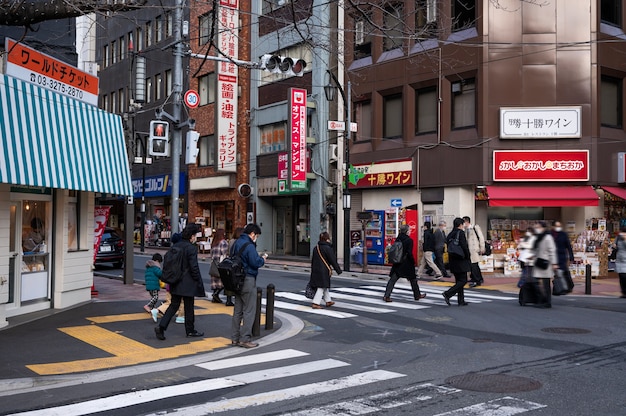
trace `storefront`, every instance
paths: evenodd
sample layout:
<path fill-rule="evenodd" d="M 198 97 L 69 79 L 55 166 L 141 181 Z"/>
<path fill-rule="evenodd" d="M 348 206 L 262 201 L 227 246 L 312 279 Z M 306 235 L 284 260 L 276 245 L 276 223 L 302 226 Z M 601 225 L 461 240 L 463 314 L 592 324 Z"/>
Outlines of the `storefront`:
<path fill-rule="evenodd" d="M 61 309 L 90 300 L 93 281 L 94 209 L 95 193 L 131 196 L 131 183 L 121 118 L 97 109 L 93 106 L 6 75 L 0 75 L 0 155 L 0 222 L 5 225 L 0 228 L 0 240 L 7 243 L 0 246 L 0 327 L 8 325 L 7 318 L 49 308 Z"/>

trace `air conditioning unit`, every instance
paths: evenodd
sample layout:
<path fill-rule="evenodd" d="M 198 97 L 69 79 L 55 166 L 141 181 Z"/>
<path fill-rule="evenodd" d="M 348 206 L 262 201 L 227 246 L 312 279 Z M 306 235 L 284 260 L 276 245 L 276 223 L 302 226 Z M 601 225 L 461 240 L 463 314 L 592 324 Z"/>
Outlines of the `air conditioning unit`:
<path fill-rule="evenodd" d="M 360 45 L 364 43 L 365 38 L 364 33 L 364 21 L 357 21 L 355 24 L 355 43 L 356 45 Z"/>
<path fill-rule="evenodd" d="M 336 144 L 330 144 L 329 147 L 329 161 L 332 163 L 334 163 L 338 161 L 338 145 Z"/>

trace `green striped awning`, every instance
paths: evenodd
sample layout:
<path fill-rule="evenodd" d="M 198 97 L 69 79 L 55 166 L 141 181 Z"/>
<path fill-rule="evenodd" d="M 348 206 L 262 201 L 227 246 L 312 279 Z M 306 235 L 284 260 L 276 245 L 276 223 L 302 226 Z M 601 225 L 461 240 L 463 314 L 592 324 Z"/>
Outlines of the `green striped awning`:
<path fill-rule="evenodd" d="M 132 186 L 122 124 L 120 116 L 100 110 L 96 107 L 0 73 L 0 183 L 107 193 L 118 195 L 133 195 Z"/>

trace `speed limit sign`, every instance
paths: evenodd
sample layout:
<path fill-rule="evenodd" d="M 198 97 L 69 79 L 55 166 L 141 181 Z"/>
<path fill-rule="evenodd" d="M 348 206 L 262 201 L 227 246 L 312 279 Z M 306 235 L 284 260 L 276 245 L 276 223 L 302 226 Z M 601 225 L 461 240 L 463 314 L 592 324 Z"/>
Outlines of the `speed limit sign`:
<path fill-rule="evenodd" d="M 184 95 L 184 101 L 186 105 L 190 108 L 194 108 L 198 107 L 200 99 L 199 96 L 198 92 L 194 90 L 188 90 Z"/>

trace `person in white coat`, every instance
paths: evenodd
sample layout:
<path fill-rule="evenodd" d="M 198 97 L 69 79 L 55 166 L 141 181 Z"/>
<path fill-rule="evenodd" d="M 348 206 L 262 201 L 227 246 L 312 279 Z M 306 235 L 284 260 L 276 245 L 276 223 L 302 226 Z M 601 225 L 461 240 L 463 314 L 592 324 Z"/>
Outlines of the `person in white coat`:
<path fill-rule="evenodd" d="M 534 225 L 535 240 L 533 249 L 534 253 L 532 274 L 533 278 L 538 279 L 538 285 L 541 289 L 543 302 L 536 304 L 536 307 L 551 308 L 551 295 L 552 293 L 550 281 L 554 276 L 555 272 L 558 268 L 558 261 L 555 243 L 547 223 L 544 221 L 540 221 Z"/>
<path fill-rule="evenodd" d="M 479 265 L 480 262 L 485 251 L 485 237 L 480 227 L 476 224 L 472 225 L 470 217 L 467 216 L 463 217 L 464 223 L 464 227 L 470 255 L 471 270 L 470 275 L 470 287 L 474 287 L 482 285 L 484 281 Z"/>

